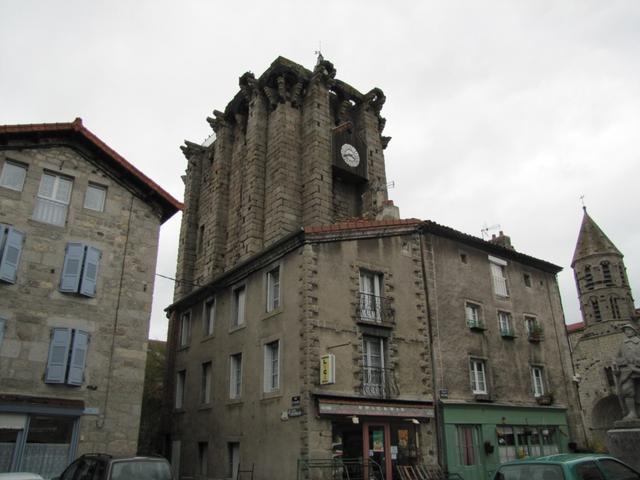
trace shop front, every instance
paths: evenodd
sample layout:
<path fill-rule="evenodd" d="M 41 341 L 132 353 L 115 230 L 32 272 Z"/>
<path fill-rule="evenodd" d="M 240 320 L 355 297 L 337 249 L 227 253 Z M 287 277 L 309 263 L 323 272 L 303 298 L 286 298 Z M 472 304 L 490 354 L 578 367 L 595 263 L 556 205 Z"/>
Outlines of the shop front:
<path fill-rule="evenodd" d="M 51 400 L 16 397 L 10 398 L 3 396 L 0 400 L 0 472 L 25 471 L 38 473 L 45 478 L 50 478 L 60 473 L 74 457 L 77 443 L 79 418 L 83 411 L 82 402 L 66 402 L 62 405 Z"/>
<path fill-rule="evenodd" d="M 568 452 L 569 431 L 565 408 L 548 407 L 519 407 L 491 404 L 471 404 L 441 403 L 442 408 L 444 445 L 444 457 L 449 472 L 457 473 L 466 480 L 476 480 L 491 478 L 498 465 L 507 461 L 528 457 Z"/>
<path fill-rule="evenodd" d="M 332 458 L 343 460 L 347 466 L 350 478 L 374 478 L 397 479 L 397 466 L 423 464 L 423 428 L 433 419 L 433 407 L 427 403 L 394 403 L 326 398 L 318 398 L 318 412 L 321 417 L 331 422 Z"/>

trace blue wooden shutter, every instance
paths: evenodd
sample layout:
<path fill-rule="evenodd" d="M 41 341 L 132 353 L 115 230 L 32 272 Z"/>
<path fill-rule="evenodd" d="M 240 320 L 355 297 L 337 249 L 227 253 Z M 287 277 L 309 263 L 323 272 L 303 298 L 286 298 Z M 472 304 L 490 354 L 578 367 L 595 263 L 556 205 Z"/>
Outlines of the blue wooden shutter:
<path fill-rule="evenodd" d="M 101 251 L 93 247 L 88 246 L 86 252 L 84 263 L 81 283 L 80 286 L 80 293 L 86 296 L 95 297 L 99 265 L 101 256 Z"/>
<path fill-rule="evenodd" d="M 0 317 L 0 349 L 1 347 L 3 342 L 5 329 L 6 325 L 6 319 L 2 317 Z"/>
<path fill-rule="evenodd" d="M 5 234 L 9 226 L 4 224 L 0 223 L 0 255 L 1 257 L 3 250 L 4 246 L 4 242 L 3 244 Z"/>
<path fill-rule="evenodd" d="M 25 234 L 12 228 L 9 228 L 6 235 L 4 248 L 0 262 L 0 280 L 1 280 L 11 283 L 15 283 L 17 276 L 17 271 L 23 245 Z"/>
<path fill-rule="evenodd" d="M 63 292 L 78 292 L 81 269 L 83 261 L 85 246 L 79 243 L 67 243 L 66 251 L 59 290 Z"/>
<path fill-rule="evenodd" d="M 48 359 L 45 376 L 45 383 L 64 383 L 66 375 L 67 366 L 71 336 L 71 329 L 67 328 L 54 328 L 52 331 Z"/>
<path fill-rule="evenodd" d="M 67 383 L 71 385 L 82 385 L 84 378 L 84 370 L 85 366 L 89 340 L 89 334 L 80 330 L 76 330 L 74 334 L 73 345 L 68 375 Z"/>

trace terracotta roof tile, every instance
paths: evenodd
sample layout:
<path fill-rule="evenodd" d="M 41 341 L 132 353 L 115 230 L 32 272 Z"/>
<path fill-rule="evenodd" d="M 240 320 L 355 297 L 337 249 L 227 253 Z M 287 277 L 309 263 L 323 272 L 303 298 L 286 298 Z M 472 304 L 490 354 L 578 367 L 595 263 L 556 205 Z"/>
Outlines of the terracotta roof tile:
<path fill-rule="evenodd" d="M 304 227 L 304 231 L 309 234 L 334 232 L 352 230 L 364 230 L 385 227 L 398 227 L 414 225 L 416 226 L 420 224 L 421 220 L 411 218 L 413 219 L 383 220 L 351 219 L 333 224 L 325 225 L 314 225 Z"/>
<path fill-rule="evenodd" d="M 584 322 L 577 322 L 570 324 L 566 325 L 566 329 L 567 333 L 572 333 L 576 331 L 582 330 L 585 326 Z"/>
<path fill-rule="evenodd" d="M 52 123 L 9 125 L 0 125 L 0 135 L 7 134 L 32 133 L 76 132 L 102 152 L 116 164 L 152 190 L 164 201 L 167 214 L 165 214 L 165 219 L 171 216 L 175 211 L 183 209 L 183 204 L 176 199 L 115 151 L 111 148 L 83 125 L 81 118 L 76 118 L 72 123 Z"/>

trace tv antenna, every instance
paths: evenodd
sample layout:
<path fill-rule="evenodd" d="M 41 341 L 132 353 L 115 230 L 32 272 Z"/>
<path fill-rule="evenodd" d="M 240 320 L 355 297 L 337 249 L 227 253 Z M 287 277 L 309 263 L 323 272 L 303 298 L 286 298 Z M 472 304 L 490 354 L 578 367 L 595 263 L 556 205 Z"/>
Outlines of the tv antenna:
<path fill-rule="evenodd" d="M 498 230 L 501 226 L 499 224 L 495 224 L 490 226 L 489 227 L 485 221 L 481 230 L 481 236 L 483 240 L 485 240 L 489 238 L 489 232 Z"/>

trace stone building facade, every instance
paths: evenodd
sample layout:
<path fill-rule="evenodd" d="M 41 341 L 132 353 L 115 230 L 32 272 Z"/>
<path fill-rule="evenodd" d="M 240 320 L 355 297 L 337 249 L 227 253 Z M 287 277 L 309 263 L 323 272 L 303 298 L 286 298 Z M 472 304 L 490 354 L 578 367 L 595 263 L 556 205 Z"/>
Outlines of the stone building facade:
<path fill-rule="evenodd" d="M 136 453 L 146 350 L 160 225 L 177 211 L 182 205 L 92 134 L 78 118 L 72 123 L 0 126 L 0 471 L 37 471 L 47 478 L 59 473 L 76 456 L 90 451 L 130 455 Z"/>
<path fill-rule="evenodd" d="M 614 368 L 615 358 L 624 336 L 619 326 L 630 323 L 638 328 L 638 317 L 627 276 L 623 255 L 589 215 L 585 209 L 572 262 L 583 322 L 568 326 L 574 365 L 577 378 L 583 419 L 591 448 L 600 451 L 605 449 L 606 430 L 613 428 L 613 422 L 622 418 L 622 410 L 617 395 Z"/>
<path fill-rule="evenodd" d="M 538 452 L 566 451 L 569 440 L 582 441 L 575 416 L 577 396 L 569 381 L 572 373 L 556 277 L 558 266 L 515 252 L 503 235 L 490 243 L 429 221 L 402 219 L 387 197 L 383 150 L 390 138 L 381 136 L 385 121 L 380 115 L 384 96 L 378 88 L 364 95 L 335 77 L 333 65 L 321 58 L 312 72 L 280 57 L 257 79 L 249 73 L 240 77 L 240 91 L 223 112 L 214 112 L 215 142 L 198 145 L 189 142 L 182 148 L 188 161 L 175 298 L 169 313 L 167 400 L 172 462 L 180 478 L 229 478 L 251 469 L 257 479 L 329 474 L 332 459 L 360 458 L 360 467 L 396 478 L 398 465 L 440 465 L 469 479 L 484 478 L 500 460 Z"/>

